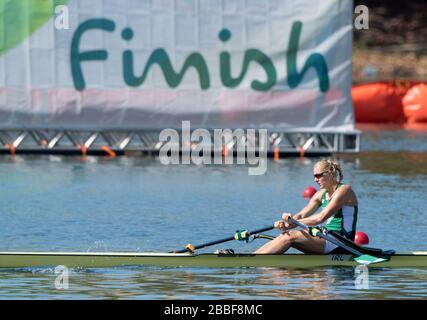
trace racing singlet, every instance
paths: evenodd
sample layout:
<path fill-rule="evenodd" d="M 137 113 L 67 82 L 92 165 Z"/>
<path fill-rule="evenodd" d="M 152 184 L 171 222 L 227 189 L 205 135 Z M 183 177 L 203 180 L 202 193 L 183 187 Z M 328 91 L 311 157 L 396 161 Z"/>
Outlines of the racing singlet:
<path fill-rule="evenodd" d="M 353 241 L 355 236 L 358 212 L 358 207 L 357 205 L 353 207 L 349 206 L 344 206 L 340 209 L 326 221 L 325 228 L 330 231 L 334 231 L 340 234 Z M 326 199 L 326 191 L 322 194 L 321 203 L 321 207 L 324 208 L 330 203 L 331 199 Z M 339 184 L 338 188 L 342 186 L 344 184 Z"/>

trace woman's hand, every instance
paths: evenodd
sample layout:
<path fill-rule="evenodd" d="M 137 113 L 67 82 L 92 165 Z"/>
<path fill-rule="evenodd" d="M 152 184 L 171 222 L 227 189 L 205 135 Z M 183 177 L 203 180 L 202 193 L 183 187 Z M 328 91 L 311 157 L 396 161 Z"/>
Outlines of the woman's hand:
<path fill-rule="evenodd" d="M 283 213 L 282 216 L 283 221 L 282 219 L 283 222 L 284 220 L 285 228 L 288 229 L 292 229 L 297 227 L 296 225 L 290 222 L 288 222 L 289 218 L 292 218 L 292 214 L 290 213 Z"/>
<path fill-rule="evenodd" d="M 283 231 L 297 227 L 294 224 L 287 222 L 288 217 L 292 217 L 293 216 L 289 213 L 283 213 L 282 218 L 282 220 L 279 220 L 274 223 L 275 228 L 277 228 Z"/>
<path fill-rule="evenodd" d="M 292 218 L 292 214 L 290 213 L 284 213 L 282 214 L 282 218 L 284 221 L 288 221 L 288 218 Z"/>
<path fill-rule="evenodd" d="M 285 228 L 285 221 L 281 220 L 279 220 L 274 223 L 274 227 L 279 229 L 284 230 Z"/>

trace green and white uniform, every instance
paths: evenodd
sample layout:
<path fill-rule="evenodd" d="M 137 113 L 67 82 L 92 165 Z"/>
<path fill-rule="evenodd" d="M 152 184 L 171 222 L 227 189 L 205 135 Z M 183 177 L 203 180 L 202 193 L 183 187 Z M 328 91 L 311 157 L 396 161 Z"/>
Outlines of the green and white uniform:
<path fill-rule="evenodd" d="M 347 238 L 353 241 L 355 236 L 358 212 L 358 207 L 357 205 L 353 207 L 351 206 L 344 206 L 340 209 L 326 221 L 325 228 L 330 231 L 334 231 Z M 326 190 L 322 196 L 321 201 L 321 205 L 322 209 L 326 207 L 330 203 L 331 199 L 326 199 Z M 325 253 L 329 253 L 338 247 L 326 240 Z M 338 188 L 342 186 L 344 184 L 339 184 Z"/>

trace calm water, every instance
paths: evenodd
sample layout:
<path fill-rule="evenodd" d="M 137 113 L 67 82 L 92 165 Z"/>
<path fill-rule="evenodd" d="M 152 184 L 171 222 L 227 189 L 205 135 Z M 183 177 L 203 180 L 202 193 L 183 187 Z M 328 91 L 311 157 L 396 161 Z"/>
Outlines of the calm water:
<path fill-rule="evenodd" d="M 1 156 L 0 161 L 0 195 L 2 204 L 0 230 L 0 251 L 61 251 L 169 251 L 190 243 L 195 244 L 232 235 L 236 229 L 264 227 L 280 217 L 280 212 L 286 211 L 294 213 L 307 203 L 301 195 L 305 187 L 313 185 L 312 166 L 317 159 L 287 159 L 269 162 L 267 173 L 262 176 L 249 176 L 246 166 L 162 166 L 156 158 L 124 157 L 113 159 L 98 157 L 26 156 Z M 370 268 L 368 289 L 355 289 L 356 274 L 352 268 L 329 268 L 304 271 L 260 268 L 248 269 L 209 269 L 134 267 L 70 271 L 69 290 L 56 290 L 54 284 L 56 275 L 53 269 L 0 270 L 0 299 L 38 298 L 43 299 L 85 299 L 120 298 L 157 299 L 328 299 L 427 298 L 427 269 L 388 269 Z M 427 214 L 426 210 L 427 170 L 427 133 L 402 131 L 374 132 L 370 131 L 363 136 L 360 155 L 340 156 L 346 182 L 351 184 L 357 193 L 360 204 L 359 229 L 369 234 L 371 239 L 370 245 L 399 250 L 426 250 Z M 203 250 L 211 252 L 219 247 L 231 247 L 238 251 L 251 251 L 263 244 L 264 239 L 250 243 L 229 243 Z"/>

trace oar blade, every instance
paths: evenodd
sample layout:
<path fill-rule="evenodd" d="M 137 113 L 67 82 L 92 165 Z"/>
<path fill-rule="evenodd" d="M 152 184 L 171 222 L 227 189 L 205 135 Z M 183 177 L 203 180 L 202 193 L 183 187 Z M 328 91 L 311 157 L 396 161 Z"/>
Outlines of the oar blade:
<path fill-rule="evenodd" d="M 375 264 L 387 261 L 387 259 L 376 257 L 369 255 L 365 254 L 354 258 L 354 262 L 355 261 L 360 264 L 365 265 Z"/>

